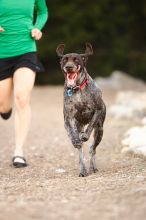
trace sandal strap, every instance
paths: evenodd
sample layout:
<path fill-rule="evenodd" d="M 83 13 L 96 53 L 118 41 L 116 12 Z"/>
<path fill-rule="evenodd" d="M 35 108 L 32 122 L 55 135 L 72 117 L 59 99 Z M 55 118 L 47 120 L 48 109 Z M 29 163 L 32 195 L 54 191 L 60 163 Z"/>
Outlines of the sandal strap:
<path fill-rule="evenodd" d="M 26 163 L 26 159 L 22 156 L 15 156 L 12 158 L 12 162 L 14 162 L 14 160 L 18 158 L 24 160 L 25 164 Z"/>

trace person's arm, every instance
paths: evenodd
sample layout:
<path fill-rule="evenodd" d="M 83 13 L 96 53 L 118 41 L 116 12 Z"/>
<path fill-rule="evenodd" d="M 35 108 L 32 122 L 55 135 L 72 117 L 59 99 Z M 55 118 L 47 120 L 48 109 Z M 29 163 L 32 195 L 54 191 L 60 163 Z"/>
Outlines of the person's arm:
<path fill-rule="evenodd" d="M 44 26 L 48 18 L 48 11 L 46 3 L 46 0 L 36 0 L 36 10 L 37 14 L 36 21 L 34 25 L 34 28 L 36 28 L 40 30 L 42 30 L 42 29 Z"/>
<path fill-rule="evenodd" d="M 41 30 L 45 24 L 47 20 L 48 16 L 48 11 L 46 3 L 46 0 L 36 0 L 36 6 L 37 16 L 36 21 L 31 32 L 31 36 L 36 40 L 40 40 L 42 36 L 42 34 Z"/>

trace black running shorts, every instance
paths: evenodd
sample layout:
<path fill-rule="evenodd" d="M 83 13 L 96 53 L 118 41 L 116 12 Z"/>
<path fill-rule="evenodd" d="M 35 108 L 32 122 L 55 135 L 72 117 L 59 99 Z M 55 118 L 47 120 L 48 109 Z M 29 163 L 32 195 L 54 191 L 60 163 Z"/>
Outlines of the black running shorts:
<path fill-rule="evenodd" d="M 0 58 L 0 80 L 3 80 L 10 77 L 13 77 L 14 72 L 18 69 L 24 67 L 26 67 L 30 69 L 35 72 L 44 72 L 44 68 L 40 61 L 38 60 L 37 53 L 35 52 L 31 52 L 21 55 L 9 58 Z"/>

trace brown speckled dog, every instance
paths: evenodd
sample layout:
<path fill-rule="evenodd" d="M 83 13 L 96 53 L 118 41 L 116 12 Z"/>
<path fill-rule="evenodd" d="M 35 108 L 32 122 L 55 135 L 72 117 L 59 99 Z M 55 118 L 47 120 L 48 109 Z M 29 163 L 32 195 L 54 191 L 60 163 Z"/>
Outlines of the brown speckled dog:
<path fill-rule="evenodd" d="M 104 103 L 102 99 L 102 93 L 88 73 L 85 67 L 88 57 L 88 56 L 93 54 L 93 50 L 90 43 L 86 43 L 86 48 L 84 54 L 70 53 L 65 55 L 63 54 L 64 50 L 64 44 L 59 44 L 56 50 L 57 54 L 61 59 L 60 64 L 61 64 L 61 68 L 64 73 L 65 77 L 64 92 L 64 115 L 65 127 L 69 136 L 74 147 L 79 149 L 80 172 L 79 176 L 83 177 L 88 175 L 88 173 L 84 161 L 82 144 L 88 140 L 90 136 L 92 131 L 94 130 L 94 140 L 90 148 L 90 163 L 89 174 L 97 171 L 96 163 L 95 160 L 96 148 L 100 142 L 102 138 L 103 134 L 103 125 L 105 118 L 106 112 L 106 108 Z M 86 124 L 88 126 L 85 128 Z"/>

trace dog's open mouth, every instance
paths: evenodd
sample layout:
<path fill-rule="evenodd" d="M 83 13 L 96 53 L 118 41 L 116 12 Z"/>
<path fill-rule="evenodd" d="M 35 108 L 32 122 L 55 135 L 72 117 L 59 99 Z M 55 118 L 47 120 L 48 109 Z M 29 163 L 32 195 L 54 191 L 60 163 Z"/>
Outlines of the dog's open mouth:
<path fill-rule="evenodd" d="M 70 87 L 72 87 L 76 85 L 76 81 L 78 77 L 80 68 L 80 65 L 77 70 L 74 72 L 67 72 L 66 78 L 67 82 L 67 86 Z"/>
<path fill-rule="evenodd" d="M 71 72 L 67 73 L 67 85 L 70 86 L 74 86 L 75 83 L 78 75 L 78 73 L 74 72 L 69 73 Z"/>

